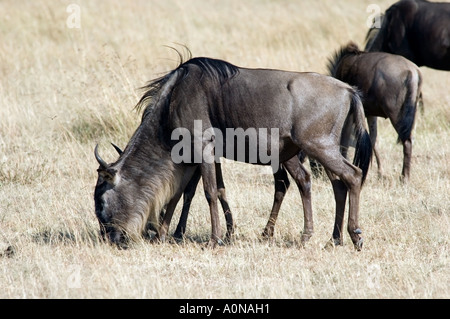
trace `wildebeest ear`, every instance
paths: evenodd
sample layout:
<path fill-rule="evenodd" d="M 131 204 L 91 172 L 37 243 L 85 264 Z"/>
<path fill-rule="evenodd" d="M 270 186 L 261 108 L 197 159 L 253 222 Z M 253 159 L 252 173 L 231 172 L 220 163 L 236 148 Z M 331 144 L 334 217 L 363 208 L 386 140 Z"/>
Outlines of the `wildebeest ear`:
<path fill-rule="evenodd" d="M 116 170 L 112 168 L 102 168 L 102 167 L 97 170 L 100 176 L 101 176 L 107 181 L 113 184 L 116 176 L 117 170 Z"/>

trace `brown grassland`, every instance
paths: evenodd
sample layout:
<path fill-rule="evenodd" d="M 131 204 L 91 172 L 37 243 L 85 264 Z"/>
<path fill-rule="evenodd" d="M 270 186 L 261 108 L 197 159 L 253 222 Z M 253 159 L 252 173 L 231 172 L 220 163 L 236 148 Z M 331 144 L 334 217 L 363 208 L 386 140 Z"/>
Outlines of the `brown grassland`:
<path fill-rule="evenodd" d="M 385 177 L 378 179 L 374 161 L 361 195 L 360 223 L 365 239 L 363 251 L 355 251 L 346 232 L 343 246 L 328 250 L 323 248 L 331 236 L 334 217 L 334 200 L 330 183 L 325 179 L 314 179 L 312 188 L 315 234 L 305 248 L 298 245 L 304 218 L 298 191 L 293 184 L 282 205 L 273 241 L 263 241 L 260 236 L 269 215 L 273 196 L 273 177 L 265 168 L 227 161 L 223 165 L 227 193 L 236 223 L 236 232 L 230 244 L 213 250 L 204 249 L 210 234 L 209 210 L 202 190 L 194 198 L 185 242 L 154 244 L 144 241 L 135 243 L 128 250 L 119 250 L 101 242 L 98 237 L 98 223 L 94 213 L 93 192 L 97 176 L 93 148 L 99 142 L 103 158 L 112 163 L 117 157 L 110 141 L 124 147 L 140 121 L 140 115 L 132 110 L 140 95 L 139 87 L 177 66 L 179 56 L 167 46 L 187 45 L 194 55 L 220 58 L 240 66 L 326 73 L 327 60 L 340 46 L 352 40 L 363 46 L 370 12 L 365 11 L 370 3 L 377 3 L 383 12 L 393 1 L 354 0 L 338 1 L 237 0 L 91 1 L 23 1 L 4 0 L 0 5 L 0 298 L 431 298 L 450 298 L 449 220 L 450 158 L 450 73 L 423 68 L 425 110 L 418 114 L 414 136 L 412 177 L 408 186 L 400 182 L 402 151 L 393 128 L 387 120 L 379 119 L 379 146 L 384 164 Z M 181 209 L 178 205 L 171 227 L 173 233 Z"/>

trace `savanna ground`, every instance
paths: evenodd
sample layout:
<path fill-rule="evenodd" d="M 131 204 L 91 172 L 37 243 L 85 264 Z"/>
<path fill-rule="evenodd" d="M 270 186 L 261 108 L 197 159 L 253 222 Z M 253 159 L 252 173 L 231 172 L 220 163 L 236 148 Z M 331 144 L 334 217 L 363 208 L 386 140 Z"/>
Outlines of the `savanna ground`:
<path fill-rule="evenodd" d="M 210 233 L 209 210 L 202 191 L 194 198 L 185 241 L 180 243 L 151 244 L 145 241 L 135 243 L 129 250 L 119 250 L 101 242 L 98 237 L 98 225 L 94 212 L 93 191 L 97 176 L 93 148 L 99 142 L 102 156 L 111 163 L 117 157 L 110 141 L 124 148 L 141 117 L 132 109 L 142 93 L 137 88 L 177 66 L 178 56 L 169 46 L 187 45 L 194 55 L 221 58 L 240 66 L 276 68 L 297 71 L 326 72 L 327 57 L 351 39 L 362 47 L 371 13 L 365 10 L 373 2 L 383 11 L 394 1 L 262 1 L 258 0 L 196 1 L 172 0 L 154 1 L 16 1 L 0 1 L 0 252 L 0 298 L 450 298 L 449 229 L 450 73 L 423 68 L 425 112 L 418 115 L 413 150 L 412 176 L 408 186 L 400 183 L 402 149 L 388 120 L 379 120 L 379 145 L 386 175 L 379 180 L 373 164 L 361 196 L 360 224 L 365 238 L 363 251 L 355 251 L 346 232 L 344 246 L 329 250 L 323 248 L 331 236 L 334 217 L 334 201 L 330 183 L 324 179 L 313 180 L 314 235 L 304 249 L 298 244 L 303 223 L 300 196 L 294 184 L 288 192 L 280 212 L 273 241 L 263 241 L 260 236 L 269 215 L 273 196 L 273 176 L 261 167 L 225 161 L 223 167 L 228 196 L 237 227 L 231 244 L 212 250 L 204 249 Z M 179 205 L 172 223 L 171 233 L 179 217 Z"/>

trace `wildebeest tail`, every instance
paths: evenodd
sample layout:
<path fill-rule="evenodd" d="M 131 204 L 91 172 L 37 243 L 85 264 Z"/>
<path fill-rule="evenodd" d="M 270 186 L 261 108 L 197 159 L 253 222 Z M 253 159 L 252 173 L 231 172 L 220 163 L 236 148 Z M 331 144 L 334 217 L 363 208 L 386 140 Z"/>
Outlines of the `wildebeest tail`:
<path fill-rule="evenodd" d="M 371 142 L 370 137 L 365 126 L 365 116 L 360 94 L 357 90 L 351 90 L 352 98 L 350 108 L 350 112 L 353 113 L 353 119 L 355 139 L 356 143 L 355 148 L 355 153 L 353 163 L 355 165 L 361 169 L 363 174 L 362 179 L 362 184 L 363 184 L 367 175 L 369 167 L 371 162 L 372 154 L 372 146 Z"/>
<path fill-rule="evenodd" d="M 417 104 L 420 97 L 420 92 L 418 92 L 420 87 L 421 79 L 419 74 L 415 76 L 412 72 L 408 72 L 408 75 L 405 81 L 405 85 L 407 89 L 405 99 L 402 108 L 399 123 L 398 121 L 396 129 L 399 135 L 398 142 L 403 142 L 408 139 L 410 139 L 414 124 L 415 120 Z"/>

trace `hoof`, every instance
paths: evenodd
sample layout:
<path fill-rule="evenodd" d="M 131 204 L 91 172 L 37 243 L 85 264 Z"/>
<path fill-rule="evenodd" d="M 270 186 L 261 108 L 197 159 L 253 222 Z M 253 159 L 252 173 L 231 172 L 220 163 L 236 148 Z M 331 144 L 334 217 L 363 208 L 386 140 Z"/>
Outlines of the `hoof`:
<path fill-rule="evenodd" d="M 164 243 L 166 239 L 166 236 L 164 235 L 161 236 L 157 235 L 155 236 L 149 241 L 153 244 L 157 244 Z"/>
<path fill-rule="evenodd" d="M 158 242 L 163 243 L 166 241 L 166 236 L 164 235 L 159 236 L 157 238 Z"/>
<path fill-rule="evenodd" d="M 357 235 L 357 238 L 355 242 L 354 240 L 354 244 L 355 248 L 357 251 L 361 251 L 363 244 L 363 239 L 360 235 L 362 234 L 362 231 L 358 228 L 354 230 L 353 233 Z"/>
<path fill-rule="evenodd" d="M 262 235 L 262 237 L 268 239 L 272 238 L 274 233 L 274 229 L 272 228 L 268 228 L 266 227 L 263 232 Z"/>
<path fill-rule="evenodd" d="M 361 251 L 363 244 L 363 238 L 360 238 L 354 245 L 356 250 L 359 251 Z"/>
<path fill-rule="evenodd" d="M 175 232 L 173 235 L 173 237 L 177 240 L 182 240 L 184 236 L 185 235 L 180 232 Z"/>
<path fill-rule="evenodd" d="M 184 242 L 185 238 L 183 236 L 181 237 L 175 237 L 174 235 L 173 239 L 176 244 L 182 244 Z"/>
<path fill-rule="evenodd" d="M 312 234 L 302 234 L 301 239 L 301 244 L 303 245 L 307 244 L 305 243 L 308 242 L 312 236 Z"/>
<path fill-rule="evenodd" d="M 221 239 L 213 240 L 215 239 L 210 239 L 207 245 L 207 248 L 212 249 L 213 249 L 217 246 L 225 246 L 225 244 Z"/>
<path fill-rule="evenodd" d="M 409 181 L 409 176 L 401 175 L 403 176 L 400 176 L 399 180 L 403 185 L 407 185 Z"/>
<path fill-rule="evenodd" d="M 0 257 L 6 257 L 10 258 L 13 257 L 16 251 L 15 247 L 10 245 L 10 246 L 7 247 L 4 251 L 5 252 L 0 253 Z"/>
<path fill-rule="evenodd" d="M 226 245 L 232 244 L 231 243 L 231 237 L 228 236 L 227 235 L 223 241 L 223 244 Z"/>
<path fill-rule="evenodd" d="M 229 230 L 231 231 L 227 231 L 224 239 L 224 243 L 226 244 L 230 244 L 232 242 L 232 238 L 234 231 L 235 230 Z"/>
<path fill-rule="evenodd" d="M 117 243 L 116 246 L 118 249 L 119 250 L 126 250 L 130 247 L 129 246 L 128 244 L 124 242 L 119 242 L 121 243 Z"/>
<path fill-rule="evenodd" d="M 343 245 L 340 239 L 338 238 L 331 238 L 326 244 L 324 248 L 328 250 L 335 248 L 337 246 L 341 246 Z"/>
<path fill-rule="evenodd" d="M 213 240 L 209 240 L 208 244 L 206 246 L 207 249 L 214 249 L 217 243 L 215 243 L 217 242 Z"/>

